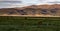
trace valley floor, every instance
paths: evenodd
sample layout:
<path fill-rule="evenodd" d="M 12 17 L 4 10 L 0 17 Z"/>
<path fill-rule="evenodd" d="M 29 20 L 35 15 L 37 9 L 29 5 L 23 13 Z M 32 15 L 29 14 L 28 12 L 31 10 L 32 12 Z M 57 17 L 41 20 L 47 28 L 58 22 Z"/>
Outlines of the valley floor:
<path fill-rule="evenodd" d="M 0 16 L 0 31 L 60 31 L 60 17 L 26 17 L 14 16 Z"/>

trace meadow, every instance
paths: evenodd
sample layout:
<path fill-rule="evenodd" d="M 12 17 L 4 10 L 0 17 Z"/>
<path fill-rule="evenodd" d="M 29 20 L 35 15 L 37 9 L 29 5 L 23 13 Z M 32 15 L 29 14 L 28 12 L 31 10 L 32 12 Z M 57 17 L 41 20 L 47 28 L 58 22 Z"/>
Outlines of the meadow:
<path fill-rule="evenodd" d="M 60 17 L 25 17 L 13 16 L 0 16 L 0 31 L 60 31 Z"/>

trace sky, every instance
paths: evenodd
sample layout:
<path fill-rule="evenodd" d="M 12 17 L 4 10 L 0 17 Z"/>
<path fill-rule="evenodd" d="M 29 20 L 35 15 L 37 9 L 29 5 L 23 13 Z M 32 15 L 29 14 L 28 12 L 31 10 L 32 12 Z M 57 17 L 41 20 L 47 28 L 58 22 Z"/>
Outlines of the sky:
<path fill-rule="evenodd" d="M 38 5 L 47 4 L 51 4 L 60 3 L 60 0 L 0 0 L 0 8 L 6 8 L 17 7 L 22 7 L 32 5 Z"/>

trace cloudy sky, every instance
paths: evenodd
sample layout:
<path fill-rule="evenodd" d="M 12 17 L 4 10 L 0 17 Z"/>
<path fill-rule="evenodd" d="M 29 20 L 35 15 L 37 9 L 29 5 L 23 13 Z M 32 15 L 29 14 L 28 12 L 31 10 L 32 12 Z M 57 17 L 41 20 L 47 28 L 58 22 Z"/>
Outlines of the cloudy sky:
<path fill-rule="evenodd" d="M 21 7 L 25 6 L 34 5 L 46 4 L 50 4 L 55 3 L 53 4 L 58 3 L 60 3 L 59 1 L 60 1 L 60 0 L 4 0 L 0 0 L 0 8 L 6 8 L 17 7 Z"/>

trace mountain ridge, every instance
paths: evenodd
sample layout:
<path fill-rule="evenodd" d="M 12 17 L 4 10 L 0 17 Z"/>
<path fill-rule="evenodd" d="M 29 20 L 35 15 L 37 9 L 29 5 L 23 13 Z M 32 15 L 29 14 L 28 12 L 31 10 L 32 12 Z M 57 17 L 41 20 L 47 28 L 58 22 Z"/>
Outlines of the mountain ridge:
<path fill-rule="evenodd" d="M 60 14 L 60 5 L 59 4 L 55 4 L 53 5 L 33 5 L 24 7 L 18 8 L 19 7 L 11 8 L 4 8 L 0 9 L 0 15 L 6 15 L 4 14 L 9 15 L 52 15 L 56 16 L 54 15 L 60 16 L 59 12 Z M 44 12 L 44 10 L 45 10 L 45 11 Z M 42 11 L 42 12 L 41 13 L 41 11 Z M 47 11 L 49 12 L 46 12 Z M 52 11 L 52 12 L 51 13 L 51 11 Z M 54 12 L 54 13 L 53 14 L 53 12 Z"/>

